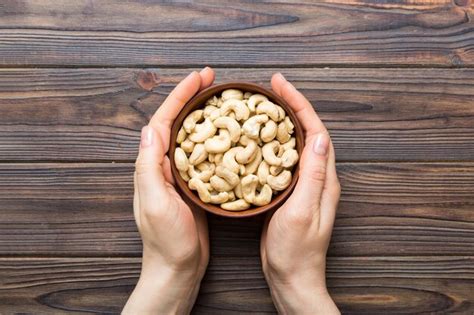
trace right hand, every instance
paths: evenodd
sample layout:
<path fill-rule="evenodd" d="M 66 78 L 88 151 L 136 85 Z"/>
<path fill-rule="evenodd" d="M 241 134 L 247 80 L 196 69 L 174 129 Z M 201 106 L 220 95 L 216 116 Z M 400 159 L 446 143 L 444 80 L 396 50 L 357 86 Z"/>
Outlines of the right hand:
<path fill-rule="evenodd" d="M 295 112 L 305 131 L 305 146 L 300 161 L 299 179 L 293 193 L 288 199 L 273 215 L 269 215 L 263 229 L 261 241 L 261 254 L 263 270 L 271 291 L 272 297 L 279 312 L 283 314 L 340 314 L 327 291 L 325 278 L 326 256 L 340 194 L 340 185 L 336 173 L 334 149 L 326 129 L 307 99 L 289 82 L 280 74 L 275 74 L 272 79 L 272 87 L 275 92 L 286 100 Z"/>

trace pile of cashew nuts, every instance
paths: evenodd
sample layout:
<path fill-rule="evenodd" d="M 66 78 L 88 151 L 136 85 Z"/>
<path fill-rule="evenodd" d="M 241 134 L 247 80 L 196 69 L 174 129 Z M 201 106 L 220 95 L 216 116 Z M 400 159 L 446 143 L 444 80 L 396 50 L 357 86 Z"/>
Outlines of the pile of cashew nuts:
<path fill-rule="evenodd" d="M 187 182 L 190 189 L 196 190 L 202 202 L 216 204 L 225 210 L 236 211 L 248 209 L 251 205 L 262 206 L 270 203 L 274 195 L 288 187 L 292 179 L 292 169 L 299 159 L 296 148 L 296 139 L 292 135 L 294 131 L 294 125 L 281 106 L 275 104 L 263 95 L 232 89 L 227 89 L 222 92 L 220 97 L 214 96 L 207 101 L 204 108 L 195 110 L 185 118 L 176 138 L 177 147 L 174 153 L 175 164 L 182 178 Z"/>

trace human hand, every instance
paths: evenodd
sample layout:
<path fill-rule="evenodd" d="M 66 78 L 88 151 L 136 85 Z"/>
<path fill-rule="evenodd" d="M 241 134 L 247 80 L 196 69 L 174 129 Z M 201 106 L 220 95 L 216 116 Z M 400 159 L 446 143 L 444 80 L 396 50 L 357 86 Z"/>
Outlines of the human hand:
<path fill-rule="evenodd" d="M 169 159 L 166 155 L 170 144 L 170 130 L 172 123 L 185 104 L 200 90 L 211 85 L 214 79 L 214 70 L 206 68 L 199 73 L 193 72 L 177 85 L 151 119 L 148 126 L 142 128 L 140 148 L 134 176 L 135 190 L 133 204 L 135 220 L 143 242 L 143 251 L 141 275 L 135 288 L 123 310 L 123 314 L 181 314 L 190 312 L 196 298 L 200 284 L 209 260 L 209 245 L 206 215 L 202 212 L 191 208 L 184 202 L 174 188 Z"/>
<path fill-rule="evenodd" d="M 340 194 L 340 185 L 336 174 L 334 149 L 326 129 L 309 102 L 299 91 L 280 74 L 275 74 L 272 78 L 272 88 L 276 93 L 284 98 L 295 112 L 305 131 L 305 146 L 300 161 L 299 179 L 293 193 L 283 205 L 267 218 L 262 234 L 261 243 L 261 254 L 263 270 L 271 291 L 272 297 L 279 312 L 283 314 L 339 314 L 338 310 L 327 291 L 325 279 L 326 255 L 332 231 L 337 206 Z"/>

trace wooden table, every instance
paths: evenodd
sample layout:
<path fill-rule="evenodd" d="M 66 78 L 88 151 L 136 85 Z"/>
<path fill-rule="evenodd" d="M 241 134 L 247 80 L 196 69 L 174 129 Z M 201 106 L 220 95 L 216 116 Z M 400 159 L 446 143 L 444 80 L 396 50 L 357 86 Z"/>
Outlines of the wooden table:
<path fill-rule="evenodd" d="M 332 134 L 343 191 L 329 253 L 327 270 L 329 289 L 342 311 L 348 314 L 450 313 L 474 314 L 474 12 L 471 0 L 397 1 L 352 0 L 257 3 L 241 0 L 226 4 L 211 0 L 194 3 L 159 3 L 155 1 L 60 1 L 6 0 L 0 6 L 0 313 L 118 313 L 136 282 L 140 267 L 141 242 L 132 216 L 132 176 L 139 138 L 139 131 L 176 83 L 192 70 L 211 64 L 217 71 L 217 81 L 245 80 L 269 85 L 270 74 L 280 70 L 310 99 Z M 202 314 L 275 313 L 261 270 L 258 247 L 262 218 L 235 220 L 209 216 L 212 258 L 193 313 Z"/>

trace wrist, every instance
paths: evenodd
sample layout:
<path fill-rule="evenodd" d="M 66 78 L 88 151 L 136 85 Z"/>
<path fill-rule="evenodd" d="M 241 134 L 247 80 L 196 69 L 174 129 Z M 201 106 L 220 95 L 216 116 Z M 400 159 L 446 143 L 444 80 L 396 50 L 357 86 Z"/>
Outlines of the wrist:
<path fill-rule="evenodd" d="M 303 277 L 297 277 L 282 279 L 274 275 L 272 276 L 267 276 L 267 278 L 274 303 L 280 314 L 341 314 L 328 292 L 325 283 L 325 279 L 316 279 L 310 275 Z"/>
<path fill-rule="evenodd" d="M 123 310 L 123 314 L 185 314 L 190 312 L 196 298 L 202 276 L 198 274 L 197 270 L 179 270 L 163 264 L 159 266 L 149 266 L 144 260 L 140 277 L 136 286 Z"/>

